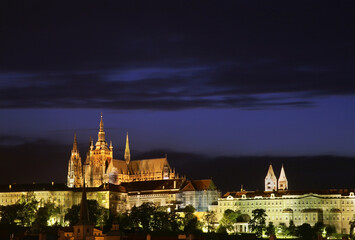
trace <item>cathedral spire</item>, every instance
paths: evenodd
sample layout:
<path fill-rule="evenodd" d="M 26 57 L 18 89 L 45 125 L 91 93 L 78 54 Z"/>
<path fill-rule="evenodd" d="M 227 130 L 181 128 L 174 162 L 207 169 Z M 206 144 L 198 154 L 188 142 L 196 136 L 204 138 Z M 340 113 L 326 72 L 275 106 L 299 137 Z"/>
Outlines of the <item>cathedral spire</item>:
<path fill-rule="evenodd" d="M 129 140 L 128 133 L 127 131 L 126 138 L 126 144 L 124 158 L 127 164 L 129 164 L 131 158 L 129 144 Z"/>
<path fill-rule="evenodd" d="M 265 191 L 277 191 L 277 179 L 273 170 L 272 164 L 270 163 L 269 167 L 268 172 L 265 178 Z"/>
<path fill-rule="evenodd" d="M 287 190 L 288 188 L 288 182 L 285 172 L 283 164 L 282 165 L 282 166 L 280 174 L 278 181 L 278 189 L 281 190 Z"/>
<path fill-rule="evenodd" d="M 103 117 L 101 112 L 101 118 L 99 128 L 98 136 L 98 140 L 96 144 L 96 149 L 105 149 L 107 148 L 107 144 L 105 138 L 104 126 L 103 121 Z"/>
<path fill-rule="evenodd" d="M 73 149 L 72 150 L 73 152 L 77 152 L 78 150 L 77 144 L 77 140 L 76 133 L 74 135 Z"/>
<path fill-rule="evenodd" d="M 103 119 L 102 113 L 101 111 L 101 115 L 100 126 L 100 132 L 104 132 L 104 128 Z"/>

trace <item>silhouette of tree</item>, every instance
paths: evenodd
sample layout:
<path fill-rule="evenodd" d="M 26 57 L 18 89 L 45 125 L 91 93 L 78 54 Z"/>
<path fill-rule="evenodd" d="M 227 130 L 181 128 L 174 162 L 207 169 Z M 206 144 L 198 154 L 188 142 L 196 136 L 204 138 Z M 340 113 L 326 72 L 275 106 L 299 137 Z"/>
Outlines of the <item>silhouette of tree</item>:
<path fill-rule="evenodd" d="M 249 225 L 252 231 L 254 231 L 257 237 L 262 237 L 263 230 L 265 229 L 266 225 L 266 218 L 267 214 L 266 214 L 264 209 L 254 209 L 252 212 L 252 217 L 250 221 L 249 220 Z"/>

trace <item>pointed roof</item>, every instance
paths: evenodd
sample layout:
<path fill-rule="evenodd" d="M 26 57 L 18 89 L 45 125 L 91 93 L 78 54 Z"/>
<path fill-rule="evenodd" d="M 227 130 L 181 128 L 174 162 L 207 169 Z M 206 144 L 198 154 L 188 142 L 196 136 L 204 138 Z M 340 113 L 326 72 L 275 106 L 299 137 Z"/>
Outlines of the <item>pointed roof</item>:
<path fill-rule="evenodd" d="M 273 170 L 272 164 L 270 163 L 267 175 L 265 176 L 268 177 L 268 176 L 275 177 L 276 178 L 275 174 Z"/>
<path fill-rule="evenodd" d="M 86 192 L 85 187 L 85 181 L 84 179 L 84 184 L 82 192 L 82 197 L 80 209 L 80 213 L 79 222 L 78 221 L 77 225 L 91 225 L 89 220 L 88 207 Z"/>
<path fill-rule="evenodd" d="M 286 175 L 285 173 L 283 164 L 282 163 L 281 173 L 280 171 L 279 181 L 282 181 L 287 180 Z"/>
<path fill-rule="evenodd" d="M 104 128 L 103 119 L 102 113 L 101 111 L 101 115 L 100 126 L 100 130 L 98 131 L 103 132 L 104 132 Z"/>
<path fill-rule="evenodd" d="M 213 190 L 217 190 L 216 186 L 215 185 L 212 180 L 213 179 L 203 179 L 201 180 L 190 180 L 186 181 L 184 187 L 183 185 L 182 191 L 198 191 Z"/>
<path fill-rule="evenodd" d="M 98 137 L 98 141 L 96 143 L 96 149 L 107 149 L 107 144 L 105 138 L 104 126 L 103 121 L 103 117 L 101 112 L 101 118 L 99 128 Z"/>
<path fill-rule="evenodd" d="M 74 135 L 73 149 L 72 150 L 73 152 L 77 152 L 78 150 L 77 144 L 77 140 L 76 133 Z"/>
<path fill-rule="evenodd" d="M 186 185 L 182 188 L 182 191 L 195 191 L 196 190 L 192 183 L 190 182 L 192 181 L 188 181 Z"/>
<path fill-rule="evenodd" d="M 130 160 L 130 155 L 129 140 L 128 133 L 127 131 L 126 138 L 126 144 L 125 149 L 124 158 L 128 163 Z"/>

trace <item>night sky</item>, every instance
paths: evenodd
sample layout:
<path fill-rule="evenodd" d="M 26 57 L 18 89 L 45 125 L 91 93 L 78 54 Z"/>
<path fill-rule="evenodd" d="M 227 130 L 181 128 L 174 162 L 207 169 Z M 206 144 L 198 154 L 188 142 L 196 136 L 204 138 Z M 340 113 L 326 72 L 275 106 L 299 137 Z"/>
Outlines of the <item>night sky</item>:
<path fill-rule="evenodd" d="M 189 178 L 213 178 L 222 190 L 238 189 L 241 183 L 252 189 L 262 188 L 269 162 L 274 162 L 276 175 L 283 162 L 291 185 L 298 189 L 355 187 L 350 181 L 355 165 L 355 1 L 116 1 L 0 1 L 0 162 L 0 183 L 66 181 L 66 171 L 74 133 L 77 134 L 81 155 L 84 160 L 91 135 L 96 140 L 101 111 L 104 119 L 106 139 L 113 142 L 115 158 L 122 158 L 126 131 L 129 133 L 133 159 L 168 155 L 172 165 Z"/>

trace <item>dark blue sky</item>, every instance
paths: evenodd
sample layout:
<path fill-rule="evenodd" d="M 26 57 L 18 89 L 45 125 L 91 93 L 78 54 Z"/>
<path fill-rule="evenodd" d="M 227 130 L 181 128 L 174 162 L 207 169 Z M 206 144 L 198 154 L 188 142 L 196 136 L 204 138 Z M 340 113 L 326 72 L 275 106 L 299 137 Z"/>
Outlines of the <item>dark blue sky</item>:
<path fill-rule="evenodd" d="M 89 136 L 96 138 L 100 113 L 103 112 L 107 137 L 120 152 L 124 146 L 125 132 L 129 131 L 132 150 L 139 152 L 160 149 L 217 156 L 222 155 L 269 155 L 286 156 L 330 154 L 355 157 L 355 151 L 355 97 L 355 24 L 353 11 L 354 1 L 299 1 L 274 3 L 258 1 L 108 1 L 103 2 L 26 1 L 1 3 L 0 41 L 0 144 L 5 147 L 18 144 L 44 142 L 70 145 L 75 131 L 82 149 L 87 145 Z"/>

